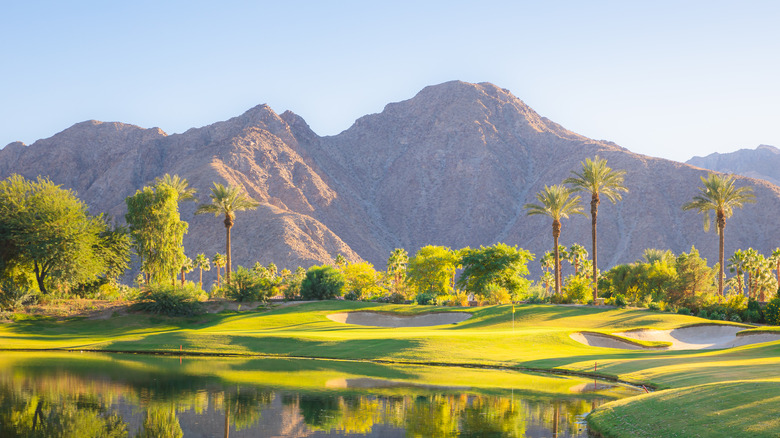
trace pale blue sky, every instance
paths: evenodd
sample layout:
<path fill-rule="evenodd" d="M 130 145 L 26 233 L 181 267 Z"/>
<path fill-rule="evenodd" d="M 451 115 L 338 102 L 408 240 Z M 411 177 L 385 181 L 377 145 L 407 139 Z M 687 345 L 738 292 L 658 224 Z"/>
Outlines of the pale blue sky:
<path fill-rule="evenodd" d="M 692 156 L 754 147 L 761 143 L 780 146 L 780 1 L 451 1 L 230 1 L 210 2 L 188 1 L 4 1 L 0 21 L 0 146 L 18 140 L 29 144 L 85 120 L 119 121 L 176 133 L 232 117 L 259 103 L 268 103 L 278 114 L 288 109 L 302 116 L 319 135 L 332 135 L 348 128 L 358 116 L 381 111 L 385 104 L 410 98 L 425 86 L 456 79 L 472 82 L 491 82 L 509 90 L 541 114 L 571 130 L 593 138 L 610 140 L 635 152 L 685 161 Z"/>

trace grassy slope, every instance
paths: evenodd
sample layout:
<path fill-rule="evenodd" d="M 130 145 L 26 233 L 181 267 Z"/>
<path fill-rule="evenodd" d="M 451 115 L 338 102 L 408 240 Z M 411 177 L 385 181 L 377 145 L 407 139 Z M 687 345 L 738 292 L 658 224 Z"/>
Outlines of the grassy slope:
<path fill-rule="evenodd" d="M 566 370 L 587 373 L 598 363 L 598 374 L 653 385 L 660 388 L 686 388 L 686 392 L 680 393 L 681 407 L 696 405 L 698 399 L 707 407 L 709 383 L 730 382 L 737 394 L 754 380 L 764 379 L 763 385 L 780 393 L 780 383 L 765 379 L 775 379 L 780 365 L 780 342 L 720 351 L 639 351 L 587 347 L 572 340 L 568 334 L 582 330 L 607 333 L 639 328 L 665 329 L 702 322 L 699 318 L 645 311 L 553 306 L 517 306 L 513 329 L 511 305 L 473 309 L 448 309 L 330 301 L 299 305 L 263 312 L 211 315 L 181 320 L 134 315 L 121 316 L 102 321 L 87 320 L 57 321 L 23 321 L 0 326 L 0 346 L 10 349 L 31 348 L 81 349 L 115 351 L 178 351 L 180 347 L 190 353 L 229 353 L 373 360 L 412 363 L 442 363 Z M 413 313 L 454 310 L 472 312 L 472 318 L 459 324 L 433 327 L 385 329 L 338 324 L 326 318 L 329 313 L 370 308 L 375 311 Z M 622 402 L 612 408 L 623 421 L 616 428 L 633 437 L 646 422 L 648 401 L 667 393 L 659 393 Z M 745 399 L 767 418 L 734 421 L 753 435 L 757 427 L 770 431 L 775 425 L 768 416 L 772 410 L 760 399 Z M 604 428 L 616 420 L 607 420 L 604 409 L 591 418 Z M 653 436 L 664 436 L 661 429 L 656 429 Z M 667 417 L 662 410 L 653 408 L 661 417 Z M 659 422 L 673 428 L 673 422 Z M 728 409 L 724 407 L 724 414 L 731 418 Z"/>

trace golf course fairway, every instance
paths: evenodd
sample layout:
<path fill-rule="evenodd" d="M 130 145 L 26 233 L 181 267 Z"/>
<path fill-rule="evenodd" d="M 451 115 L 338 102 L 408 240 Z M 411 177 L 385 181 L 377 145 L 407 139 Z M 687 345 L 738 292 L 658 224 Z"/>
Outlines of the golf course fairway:
<path fill-rule="evenodd" d="M 594 376 L 647 386 L 656 391 L 603 405 L 588 417 L 590 428 L 605 437 L 727 436 L 780 437 L 780 421 L 775 413 L 780 397 L 780 341 L 764 342 L 723 349 L 667 350 L 668 342 L 626 338 L 633 332 L 664 331 L 697 325 L 717 323 L 695 317 L 642 310 L 579 306 L 526 305 L 467 308 L 380 304 L 344 301 L 325 301 L 181 318 L 172 318 L 142 314 L 124 314 L 101 320 L 81 318 L 59 320 L 18 316 L 14 322 L 0 324 L 0 348 L 7 350 L 58 350 L 167 353 L 171 354 L 305 357 L 406 364 L 525 369 Z M 439 325 L 381 327 L 344 323 L 327 316 L 358 311 L 408 318 L 442 312 L 466 312 L 470 318 L 425 317 L 429 320 L 449 322 Z M 578 333 L 613 335 L 639 346 L 635 349 L 609 348 L 587 345 L 571 338 Z M 774 336 L 780 329 L 763 327 L 760 332 Z"/>

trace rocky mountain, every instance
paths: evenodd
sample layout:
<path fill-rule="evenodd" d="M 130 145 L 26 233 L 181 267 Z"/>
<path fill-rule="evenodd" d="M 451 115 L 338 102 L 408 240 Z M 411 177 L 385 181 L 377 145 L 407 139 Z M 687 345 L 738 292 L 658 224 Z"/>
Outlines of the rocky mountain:
<path fill-rule="evenodd" d="M 242 185 L 262 206 L 256 211 L 239 213 L 233 232 L 234 264 L 274 263 L 287 268 L 330 262 L 338 252 L 353 260 L 366 259 L 382 270 L 392 248 L 403 247 L 411 253 L 429 243 L 457 248 L 492 244 L 499 241 L 526 248 L 539 255 L 553 246 L 549 219 L 527 215 L 522 205 L 535 201 L 535 195 L 545 185 L 558 184 L 586 158 L 600 155 L 615 169 L 626 169 L 629 192 L 619 204 L 602 203 L 599 216 L 600 266 L 604 269 L 614 264 L 637 260 L 645 248 L 670 249 L 679 253 L 695 245 L 711 261 L 717 258 L 717 236 L 703 233 L 701 217 L 680 207 L 694 196 L 705 170 L 677 162 L 635 154 L 610 142 L 593 140 L 569 131 L 535 112 L 508 91 L 488 83 L 473 84 L 455 81 L 425 88 L 410 100 L 388 104 L 381 113 L 364 116 L 339 135 L 322 137 L 313 132 L 302 118 L 288 111 L 280 115 L 262 104 L 233 119 L 175 134 L 118 123 L 83 122 L 29 146 L 14 142 L 0 151 L 0 178 L 16 173 L 32 178 L 40 174 L 78 192 L 95 213 L 102 211 L 123 219 L 125 197 L 167 172 L 187 178 L 205 203 L 213 181 Z M 764 181 L 741 177 L 740 183 L 752 185 L 760 202 L 735 213 L 726 228 L 727 252 L 750 246 L 765 252 L 779 245 L 766 238 L 780 233 L 780 224 L 770 219 L 780 215 L 780 188 Z M 193 215 L 195 204 L 183 205 L 182 216 L 191 224 L 185 243 L 188 254 L 224 252 L 224 229 L 219 218 Z M 578 216 L 564 222 L 561 243 L 567 245 L 577 242 L 589 247 L 590 217 Z"/>
<path fill-rule="evenodd" d="M 702 157 L 696 156 L 685 162 L 690 165 L 725 173 L 732 173 L 768 181 L 776 185 L 780 185 L 780 149 L 767 145 L 760 145 L 755 149 L 742 149 L 735 152 L 722 154 L 715 153 Z"/>

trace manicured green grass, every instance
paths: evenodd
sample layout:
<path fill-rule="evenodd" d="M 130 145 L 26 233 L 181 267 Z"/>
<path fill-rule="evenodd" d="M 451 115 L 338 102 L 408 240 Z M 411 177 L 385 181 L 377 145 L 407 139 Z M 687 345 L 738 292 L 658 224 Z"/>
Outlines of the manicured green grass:
<path fill-rule="evenodd" d="M 585 346 L 571 339 L 570 334 L 581 331 L 612 333 L 635 329 L 666 329 L 711 322 L 694 317 L 641 310 L 539 305 L 516 306 L 514 316 L 510 305 L 479 308 L 443 308 L 336 301 L 325 301 L 262 311 L 209 315 L 180 319 L 134 315 L 119 316 L 99 321 L 82 319 L 66 321 L 30 320 L 0 325 L 0 349 L 48 349 L 120 351 L 186 352 L 196 354 L 223 354 L 329 358 L 412 364 L 476 365 L 586 373 L 664 388 L 696 388 L 719 382 L 730 382 L 736 387 L 775 378 L 780 367 L 780 342 L 747 346 L 726 350 L 676 351 L 621 350 Z M 416 314 L 438 311 L 470 312 L 473 317 L 461 323 L 433 327 L 399 328 L 364 327 L 337 323 L 326 318 L 330 313 L 359 310 Z M 643 416 L 648 422 L 668 416 L 666 411 L 646 407 Z M 644 397 L 613 407 L 618 413 L 637 402 L 641 413 Z M 699 393 L 694 390 L 678 394 L 682 400 L 695 401 Z M 746 432 L 757 420 L 736 421 Z M 767 412 L 760 422 L 771 422 Z M 762 403 L 756 399 L 745 403 Z M 634 436 L 628 431 L 623 436 Z"/>
<path fill-rule="evenodd" d="M 627 436 L 640 438 L 693 437 L 729 438 L 734 437 L 780 437 L 780 416 L 776 416 L 780 395 L 780 379 L 722 382 L 681 388 L 619 400 L 603 406 L 588 417 L 588 422 L 606 438 Z"/>

